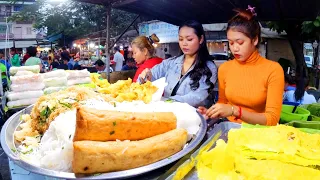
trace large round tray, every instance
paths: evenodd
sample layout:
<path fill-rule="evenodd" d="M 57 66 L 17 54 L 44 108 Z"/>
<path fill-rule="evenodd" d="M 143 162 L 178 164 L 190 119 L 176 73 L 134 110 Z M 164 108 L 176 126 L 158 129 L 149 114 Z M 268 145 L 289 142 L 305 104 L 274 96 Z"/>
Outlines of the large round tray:
<path fill-rule="evenodd" d="M 1 144 L 4 151 L 8 156 L 17 165 L 31 172 L 43 175 L 48 176 L 59 178 L 70 179 L 82 178 L 87 179 L 119 179 L 132 177 L 146 173 L 152 171 L 170 164 L 178 160 L 193 150 L 203 139 L 205 135 L 207 128 L 207 124 L 205 119 L 201 115 L 201 123 L 199 131 L 185 147 L 184 149 L 173 155 L 169 158 L 164 159 L 160 161 L 141 167 L 128 170 L 106 173 L 96 176 L 88 176 L 86 175 L 55 171 L 42 168 L 34 166 L 21 160 L 11 149 L 15 149 L 14 136 L 12 135 L 21 122 L 20 119 L 20 115 L 31 112 L 33 105 L 32 105 L 16 113 L 10 117 L 4 125 L 1 132 Z"/>

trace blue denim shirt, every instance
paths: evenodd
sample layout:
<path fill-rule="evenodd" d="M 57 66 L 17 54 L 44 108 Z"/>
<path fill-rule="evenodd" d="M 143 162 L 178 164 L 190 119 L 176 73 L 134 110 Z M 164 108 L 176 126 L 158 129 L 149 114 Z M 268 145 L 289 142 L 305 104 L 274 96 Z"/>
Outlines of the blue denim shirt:
<path fill-rule="evenodd" d="M 171 96 L 173 90 L 179 81 L 181 76 L 182 66 L 183 68 L 184 55 L 180 55 L 182 56 L 170 58 L 155 66 L 151 69 L 152 77 L 152 81 L 165 77 L 168 84 L 165 88 L 164 93 L 164 97 L 172 99 L 181 102 L 187 103 L 192 106 L 196 107 L 205 105 L 205 101 L 209 95 L 208 93 L 209 85 L 206 84 L 205 79 L 206 81 L 206 76 L 201 77 L 199 81 L 199 88 L 194 91 L 191 88 L 190 84 L 191 82 L 190 75 L 188 75 L 182 83 L 177 91 L 175 96 Z M 214 85 L 217 80 L 217 68 L 213 62 L 208 62 L 207 65 L 212 72 L 212 76 L 210 80 Z M 194 64 L 189 70 L 190 71 L 194 69 Z"/>

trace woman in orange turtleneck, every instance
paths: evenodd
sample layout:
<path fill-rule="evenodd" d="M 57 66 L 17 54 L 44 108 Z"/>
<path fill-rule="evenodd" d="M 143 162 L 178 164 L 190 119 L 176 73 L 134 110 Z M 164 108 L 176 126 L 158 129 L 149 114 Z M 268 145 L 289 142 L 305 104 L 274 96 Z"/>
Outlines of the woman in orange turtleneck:
<path fill-rule="evenodd" d="M 238 14 L 228 22 L 227 33 L 230 49 L 236 59 L 227 62 L 221 65 L 218 72 L 219 90 L 219 102 L 208 109 L 199 106 L 198 111 L 209 118 L 222 118 L 227 117 L 229 121 L 241 123 L 244 122 L 252 124 L 271 125 L 276 125 L 280 119 L 284 82 L 284 72 L 280 65 L 276 62 L 271 61 L 264 58 L 260 55 L 257 48 L 260 42 L 261 32 L 260 25 L 254 18 L 254 13 L 248 10 L 245 11 L 237 10 Z"/>

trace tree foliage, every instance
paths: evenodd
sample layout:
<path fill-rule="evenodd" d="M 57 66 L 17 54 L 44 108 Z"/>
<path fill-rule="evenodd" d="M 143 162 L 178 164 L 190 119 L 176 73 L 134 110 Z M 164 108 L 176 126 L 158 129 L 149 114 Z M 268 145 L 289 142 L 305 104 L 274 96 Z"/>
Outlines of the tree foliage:
<path fill-rule="evenodd" d="M 101 31 L 106 29 L 106 8 L 103 6 L 77 2 L 73 1 L 68 1 L 64 3 L 54 4 L 50 4 L 45 0 L 38 0 L 35 4 L 26 6 L 24 8 L 21 12 L 15 14 L 8 19 L 14 21 L 30 21 L 34 22 L 34 28 L 39 30 L 46 29 L 48 35 L 56 34 L 62 32 L 67 36 L 73 39 L 83 37 L 83 36 L 93 32 Z M 131 13 L 115 9 L 111 9 L 111 36 L 116 36 L 120 34 L 132 21 L 136 15 Z"/>

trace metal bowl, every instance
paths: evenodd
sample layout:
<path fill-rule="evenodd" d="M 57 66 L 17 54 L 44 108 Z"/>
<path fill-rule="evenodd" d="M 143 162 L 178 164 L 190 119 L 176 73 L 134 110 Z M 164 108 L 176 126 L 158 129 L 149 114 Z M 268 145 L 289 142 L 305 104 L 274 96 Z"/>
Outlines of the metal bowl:
<path fill-rule="evenodd" d="M 1 132 L 1 144 L 4 151 L 8 156 L 17 165 L 31 172 L 43 175 L 48 176 L 59 178 L 70 179 L 82 178 L 87 179 L 117 179 L 133 177 L 139 175 L 152 171 L 170 164 L 178 160 L 193 150 L 201 142 L 205 135 L 207 128 L 207 124 L 205 119 L 199 114 L 201 118 L 201 123 L 200 128 L 196 135 L 192 139 L 185 147 L 185 148 L 170 157 L 148 165 L 128 170 L 106 173 L 101 174 L 97 176 L 91 176 L 80 174 L 61 172 L 42 168 L 34 166 L 20 159 L 11 149 L 15 149 L 15 143 L 13 134 L 14 132 L 21 122 L 20 119 L 20 115 L 31 112 L 33 105 L 32 105 L 16 113 L 9 118 L 4 125 Z"/>

